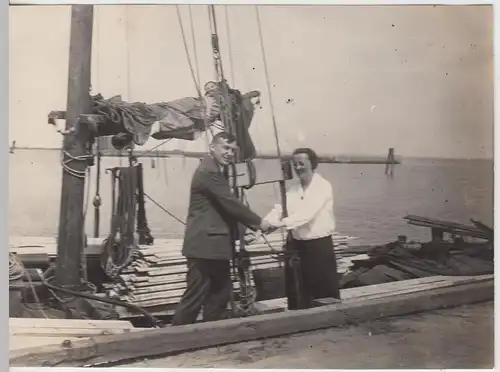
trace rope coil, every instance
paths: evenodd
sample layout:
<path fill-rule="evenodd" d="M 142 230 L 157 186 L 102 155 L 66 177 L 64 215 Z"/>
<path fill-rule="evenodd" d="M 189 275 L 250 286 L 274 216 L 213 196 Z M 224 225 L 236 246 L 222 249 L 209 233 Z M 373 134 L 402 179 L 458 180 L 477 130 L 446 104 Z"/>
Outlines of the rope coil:
<path fill-rule="evenodd" d="M 84 179 L 86 175 L 86 170 L 80 171 L 76 170 L 69 165 L 72 161 L 80 161 L 87 162 L 93 159 L 93 154 L 87 154 L 76 156 L 71 155 L 68 151 L 62 149 L 61 156 L 61 164 L 64 171 L 75 177 Z M 66 161 L 63 157 L 67 157 Z"/>
<path fill-rule="evenodd" d="M 12 254 L 14 253 L 9 252 L 9 281 L 15 281 L 20 279 L 23 277 L 25 269 L 24 266 L 17 256 L 18 255 Z"/>
<path fill-rule="evenodd" d="M 104 240 L 103 245 L 102 266 L 105 272 L 109 277 L 114 278 L 126 267 L 130 264 L 135 256 L 138 249 L 137 241 L 134 232 L 137 201 L 136 200 L 137 178 L 136 167 L 128 167 L 126 168 L 116 168 L 112 169 L 112 182 L 113 208 L 111 216 L 111 231 L 108 237 Z M 118 197 L 115 202 L 116 189 L 118 189 Z M 115 182 L 118 180 L 118 188 Z M 119 232 L 119 238 L 116 237 Z"/>

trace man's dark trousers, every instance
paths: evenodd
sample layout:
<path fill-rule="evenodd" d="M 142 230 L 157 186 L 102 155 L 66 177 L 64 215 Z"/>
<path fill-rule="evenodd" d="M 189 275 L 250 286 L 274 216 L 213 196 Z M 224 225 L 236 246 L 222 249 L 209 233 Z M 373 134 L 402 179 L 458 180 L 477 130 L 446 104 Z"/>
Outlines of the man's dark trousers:
<path fill-rule="evenodd" d="M 193 324 L 203 306 L 203 321 L 213 321 L 228 318 L 227 305 L 230 299 L 232 282 L 230 275 L 230 263 L 226 260 L 218 260 L 195 258 L 187 258 L 187 264 L 188 268 L 187 277 L 187 289 L 177 309 L 173 320 L 172 325 Z"/>

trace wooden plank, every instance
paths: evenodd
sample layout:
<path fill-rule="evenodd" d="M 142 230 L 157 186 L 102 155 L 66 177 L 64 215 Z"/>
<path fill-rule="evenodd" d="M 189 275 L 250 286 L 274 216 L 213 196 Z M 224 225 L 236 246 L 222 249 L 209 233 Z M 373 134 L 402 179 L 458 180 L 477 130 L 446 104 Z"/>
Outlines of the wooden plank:
<path fill-rule="evenodd" d="M 14 352 L 10 355 L 10 366 L 49 366 L 55 364 L 59 367 L 68 366 L 79 367 L 100 364 L 114 363 L 132 358 L 156 356 L 231 343 L 247 341 L 361 322 L 392 316 L 401 315 L 477 302 L 493 300 L 494 284 L 492 279 L 478 282 L 437 289 L 349 303 L 343 303 L 303 310 L 289 311 L 243 318 L 157 329 L 123 335 L 104 336 L 88 341 L 76 341 L 71 348 L 63 349 L 56 346 L 50 346 Z"/>
<path fill-rule="evenodd" d="M 22 335 L 11 335 L 9 338 L 9 351 L 15 351 L 37 347 L 52 345 L 61 345 L 66 342 L 73 342 L 79 340 L 86 339 L 90 338 L 66 337 L 42 337 L 44 336 L 37 337 L 33 337 Z"/>
<path fill-rule="evenodd" d="M 23 335 L 44 336 L 49 337 L 54 336 L 77 337 L 94 336 L 116 334 L 131 332 L 132 328 L 128 329 L 112 328 L 104 329 L 106 328 L 61 328 L 57 327 L 51 328 L 41 327 L 43 328 L 31 327 L 9 327 L 9 335 L 13 336 L 16 335 Z"/>
<path fill-rule="evenodd" d="M 400 281 L 396 281 L 387 283 L 376 284 L 359 287 L 345 289 L 341 290 L 342 299 L 345 299 L 378 293 L 391 292 L 403 288 L 410 288 L 414 286 L 429 283 L 441 282 L 446 281 L 446 277 L 442 276 L 431 276 L 429 277 L 412 279 Z"/>
<path fill-rule="evenodd" d="M 108 328 L 125 329 L 134 328 L 131 322 L 122 320 L 98 320 L 76 319 L 57 319 L 35 318 L 9 318 L 9 327 L 23 328 L 30 328 L 34 327 L 41 328 L 55 328 L 53 327 L 62 328 Z"/>
<path fill-rule="evenodd" d="M 446 287 L 451 285 L 455 285 L 470 281 L 478 282 L 484 280 L 493 280 L 493 275 L 489 274 L 477 276 L 469 277 L 433 276 L 392 282 L 345 289 L 340 290 L 342 303 L 349 302 L 394 295 L 400 293 L 413 292 L 440 287 Z M 261 301 L 264 305 L 274 307 L 281 307 L 286 308 L 286 298 L 278 298 L 269 300 Z"/>
<path fill-rule="evenodd" d="M 174 315 L 177 304 L 170 305 L 168 304 L 160 304 L 156 306 L 151 306 L 147 309 L 149 313 L 155 316 L 170 316 Z M 119 314 L 120 318 L 124 318 L 131 319 L 145 316 L 143 314 L 128 308 L 117 306 L 115 311 Z"/>
<path fill-rule="evenodd" d="M 421 223 L 425 223 L 436 227 L 456 229 L 457 230 L 466 230 L 473 233 L 482 233 L 483 231 L 474 226 L 461 224 L 459 223 L 448 221 L 433 219 L 425 217 L 413 215 L 408 215 L 403 218 L 409 221 L 413 221 Z"/>
<path fill-rule="evenodd" d="M 474 226 L 466 225 L 448 221 L 437 220 L 419 216 L 409 215 L 404 217 L 404 218 L 409 224 L 424 227 L 428 227 L 434 229 L 434 231 L 448 232 L 460 235 L 486 239 L 488 238 L 487 234 L 482 230 Z"/>

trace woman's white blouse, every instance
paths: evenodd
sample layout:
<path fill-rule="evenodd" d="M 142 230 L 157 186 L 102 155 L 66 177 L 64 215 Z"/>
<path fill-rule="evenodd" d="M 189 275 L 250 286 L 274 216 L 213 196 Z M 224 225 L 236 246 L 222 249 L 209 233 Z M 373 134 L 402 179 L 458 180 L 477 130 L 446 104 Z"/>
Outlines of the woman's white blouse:
<path fill-rule="evenodd" d="M 310 240 L 325 237 L 333 234 L 335 231 L 334 202 L 332 185 L 319 174 L 315 172 L 308 188 L 304 192 L 300 182 L 293 182 L 287 189 L 286 193 L 287 201 L 288 217 L 283 219 L 287 230 L 291 230 L 293 238 L 299 240 Z M 282 209 L 281 205 L 277 204 L 271 212 L 264 218 L 272 223 L 281 220 Z"/>

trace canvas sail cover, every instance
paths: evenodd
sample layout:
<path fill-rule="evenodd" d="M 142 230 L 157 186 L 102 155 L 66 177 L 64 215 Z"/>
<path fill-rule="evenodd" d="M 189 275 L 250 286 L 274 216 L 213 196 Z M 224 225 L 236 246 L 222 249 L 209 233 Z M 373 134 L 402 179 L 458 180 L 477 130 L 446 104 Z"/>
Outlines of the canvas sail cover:
<path fill-rule="evenodd" d="M 115 148 L 122 148 L 132 143 L 140 146 L 145 144 L 150 137 L 159 140 L 171 138 L 193 141 L 202 133 L 209 129 L 216 121 L 221 119 L 221 108 L 222 99 L 220 90 L 217 83 L 210 83 L 205 86 L 206 93 L 202 98 L 186 97 L 172 101 L 149 104 L 138 102 L 127 102 L 122 100 L 120 95 L 105 99 L 99 94 L 92 97 L 94 114 L 104 115 L 107 119 L 104 132 L 108 135 L 113 133 L 114 137 L 112 143 Z M 255 91 L 242 95 L 238 90 L 228 89 L 238 144 L 240 148 L 241 160 L 247 160 L 255 157 L 255 148 L 249 133 L 249 129 L 254 113 L 254 105 L 252 99 L 261 95 Z"/>
<path fill-rule="evenodd" d="M 127 102 L 122 100 L 120 96 L 115 96 L 105 100 L 101 95 L 93 96 L 93 113 L 103 115 L 108 119 L 104 129 L 106 134 L 112 133 L 121 140 L 116 142 L 122 144 L 117 147 L 124 147 L 128 141 L 140 146 L 145 144 L 150 136 L 156 139 L 176 138 L 186 140 L 194 140 L 196 133 L 206 130 L 214 121 L 214 117 L 205 114 L 205 103 L 198 98 L 186 97 L 174 101 L 149 104 L 138 102 Z M 157 132 L 153 130 L 159 126 Z"/>

